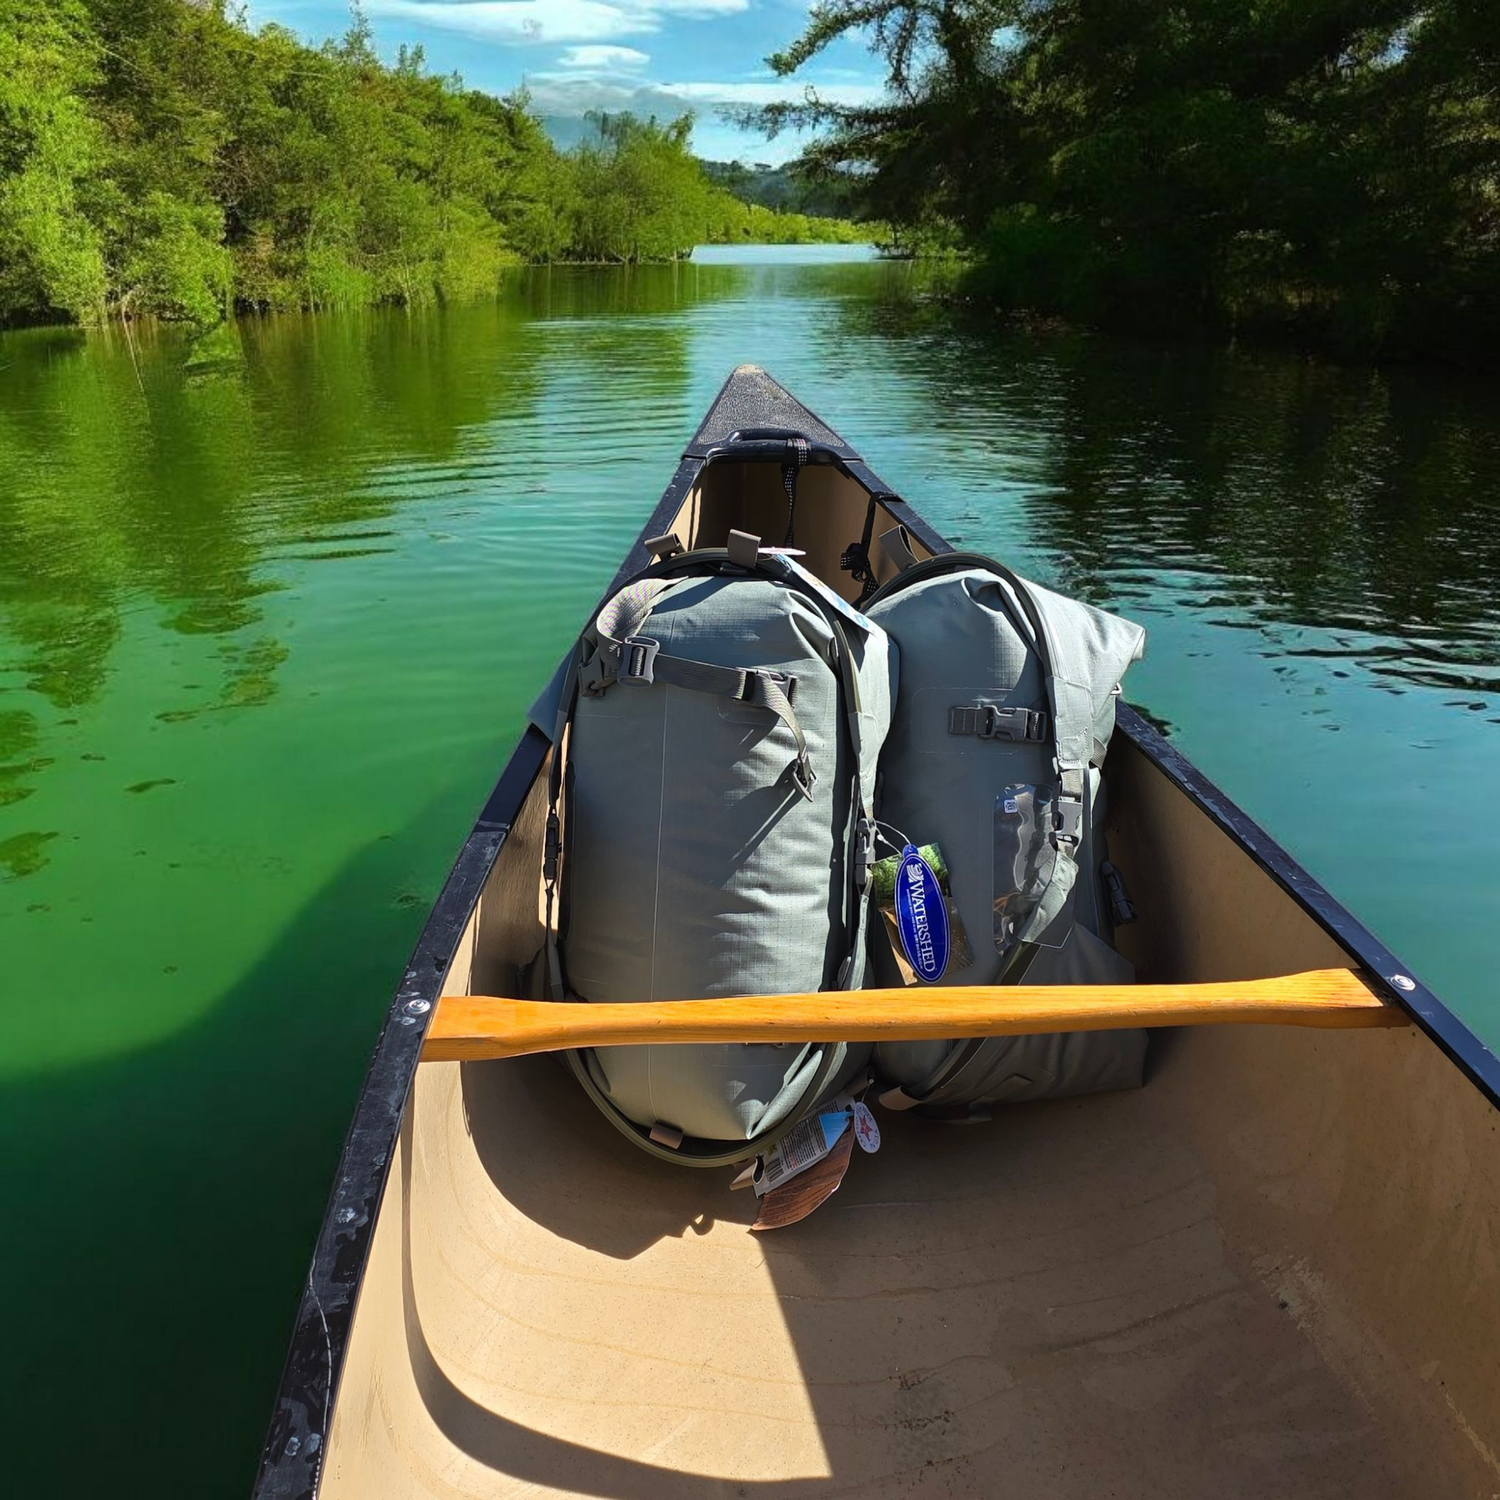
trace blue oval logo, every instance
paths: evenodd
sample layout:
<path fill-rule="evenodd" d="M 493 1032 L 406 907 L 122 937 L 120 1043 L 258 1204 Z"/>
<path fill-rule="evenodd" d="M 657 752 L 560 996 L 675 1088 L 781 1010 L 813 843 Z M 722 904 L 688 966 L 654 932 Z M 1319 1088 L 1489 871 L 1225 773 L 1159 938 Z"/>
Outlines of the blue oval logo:
<path fill-rule="evenodd" d="M 946 903 L 935 872 L 913 845 L 907 844 L 895 878 L 894 911 L 902 948 L 914 972 L 923 982 L 934 983 L 943 976 L 949 960 L 950 936 Z"/>

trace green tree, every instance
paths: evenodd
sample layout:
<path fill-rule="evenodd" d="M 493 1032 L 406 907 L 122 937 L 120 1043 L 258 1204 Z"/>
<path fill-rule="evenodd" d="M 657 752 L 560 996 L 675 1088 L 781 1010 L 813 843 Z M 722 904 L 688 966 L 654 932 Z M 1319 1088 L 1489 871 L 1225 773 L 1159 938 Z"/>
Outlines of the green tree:
<path fill-rule="evenodd" d="M 82 201 L 101 156 L 100 132 L 82 97 L 95 79 L 98 59 L 82 4 L 69 0 L 41 8 L 25 0 L 0 0 L 0 316 L 62 314 L 85 319 L 102 307 L 106 286 L 103 245 Z"/>
<path fill-rule="evenodd" d="M 988 287 L 1005 300 L 1146 325 L 1280 325 L 1375 351 L 1458 346 L 1492 350 L 1500 316 L 1500 33 L 1478 0 L 1132 0 L 824 0 L 801 37 L 771 62 L 790 74 L 841 35 L 866 34 L 888 65 L 890 100 L 858 110 L 813 103 L 772 108 L 765 123 L 823 126 L 809 163 L 827 171 L 853 163 L 866 173 L 874 211 L 917 238 L 949 238 L 978 256 Z"/>

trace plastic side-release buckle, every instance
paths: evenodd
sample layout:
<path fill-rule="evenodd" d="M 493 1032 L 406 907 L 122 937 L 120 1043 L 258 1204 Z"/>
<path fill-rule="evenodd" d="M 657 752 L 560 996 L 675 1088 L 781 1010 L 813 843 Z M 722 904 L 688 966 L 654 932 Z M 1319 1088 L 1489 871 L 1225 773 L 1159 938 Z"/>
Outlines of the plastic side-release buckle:
<path fill-rule="evenodd" d="M 621 655 L 617 673 L 617 680 L 621 685 L 638 686 L 651 685 L 654 681 L 654 662 L 660 648 L 658 640 L 639 636 L 632 636 L 621 642 Z"/>
<path fill-rule="evenodd" d="M 1002 739 L 1010 741 L 1044 742 L 1048 736 L 1049 719 L 1045 711 L 1016 707 L 1002 707 L 992 704 L 981 703 L 970 705 L 956 705 L 950 708 L 948 732 L 955 735 L 973 735 L 982 739 Z"/>
<path fill-rule="evenodd" d="M 1130 899 L 1121 873 L 1110 861 L 1106 860 L 1100 864 L 1100 873 L 1110 900 L 1113 924 L 1117 927 L 1132 924 L 1136 919 L 1136 911 Z"/>
<path fill-rule="evenodd" d="M 581 663 L 578 670 L 578 685 L 581 692 L 590 697 L 598 696 L 615 681 L 612 653 L 602 644 L 595 648 L 587 660 Z"/>
<path fill-rule="evenodd" d="M 896 1111 L 903 1111 L 917 1107 L 922 1101 L 908 1095 L 901 1087 L 896 1086 L 878 1095 L 878 1101 L 884 1108 Z"/>
<path fill-rule="evenodd" d="M 1081 842 L 1083 803 L 1081 798 L 1060 794 L 1056 800 L 1056 822 L 1053 832 L 1053 841 L 1060 845 L 1066 845 L 1069 850 L 1075 849 Z"/>

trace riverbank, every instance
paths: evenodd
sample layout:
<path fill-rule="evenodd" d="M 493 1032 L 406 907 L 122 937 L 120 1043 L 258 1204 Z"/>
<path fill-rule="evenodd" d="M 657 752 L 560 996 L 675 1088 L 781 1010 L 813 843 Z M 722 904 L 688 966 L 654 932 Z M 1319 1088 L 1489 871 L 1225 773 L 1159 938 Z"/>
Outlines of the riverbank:
<path fill-rule="evenodd" d="M 253 29 L 241 11 L 211 5 L 120 5 L 101 0 L 58 0 L 46 6 L 22 7 L 0 20 L 0 43 L 11 103 L 0 99 L 7 179 L 0 186 L 0 324 L 99 323 L 153 316 L 210 328 L 234 312 L 430 305 L 492 294 L 504 269 L 524 263 L 645 263 L 670 260 L 698 242 L 856 242 L 870 232 L 845 221 L 777 211 L 741 200 L 712 182 L 690 149 L 692 118 L 640 120 L 628 114 L 598 115 L 590 136 L 565 152 L 552 144 L 524 94 L 499 99 L 427 72 L 420 48 L 402 48 L 393 67 L 382 64 L 360 9 L 342 39 L 312 49 L 275 24 Z"/>

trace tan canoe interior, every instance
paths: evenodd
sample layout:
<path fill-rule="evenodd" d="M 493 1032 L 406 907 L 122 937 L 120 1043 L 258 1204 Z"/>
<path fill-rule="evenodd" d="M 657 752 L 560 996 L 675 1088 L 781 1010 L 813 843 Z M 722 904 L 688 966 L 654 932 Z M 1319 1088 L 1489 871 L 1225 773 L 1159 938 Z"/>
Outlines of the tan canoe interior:
<path fill-rule="evenodd" d="M 1328 1032 L 1276 1027 L 1210 1027 L 1156 1035 L 1142 1092 L 1002 1109 L 989 1124 L 962 1128 L 881 1112 L 881 1152 L 856 1158 L 840 1191 L 805 1223 L 769 1236 L 751 1234 L 752 1196 L 728 1191 L 729 1173 L 673 1169 L 638 1153 L 602 1119 L 551 1058 L 422 1065 L 406 1110 L 343 1372 L 319 1493 L 330 1500 L 560 1495 L 662 1500 L 678 1497 L 1245 1497 L 1488 1497 L 1500 1493 L 1500 1171 L 1500 1115 L 1417 1028 Z M 1119 940 L 1146 980 L 1254 978 L 1349 963 L 1351 958 L 1122 735 L 1111 751 L 1112 858 L 1124 869 L 1141 917 Z M 445 988 L 450 993 L 513 993 L 515 968 L 539 943 L 540 781 L 502 852 Z M 731 525 L 779 539 L 785 504 L 774 467 L 709 469 L 673 528 L 686 543 L 720 544 Z M 854 593 L 836 558 L 863 527 L 866 493 L 830 468 L 805 471 L 796 536 L 820 574 Z"/>

